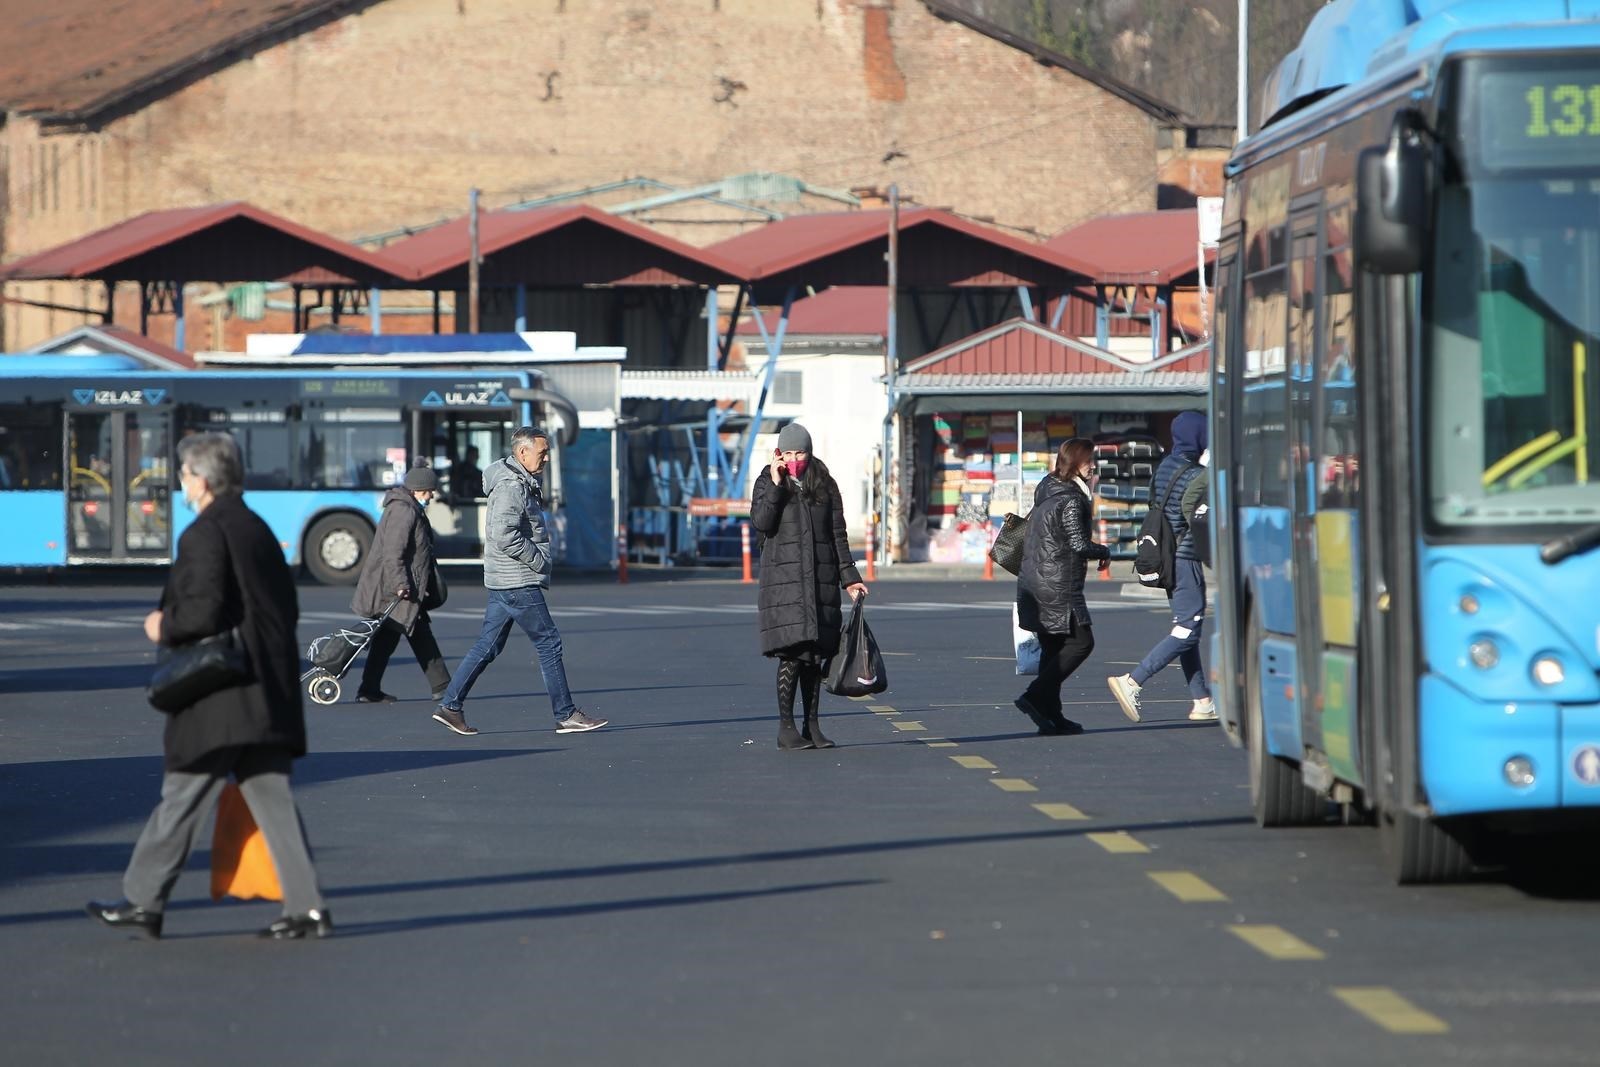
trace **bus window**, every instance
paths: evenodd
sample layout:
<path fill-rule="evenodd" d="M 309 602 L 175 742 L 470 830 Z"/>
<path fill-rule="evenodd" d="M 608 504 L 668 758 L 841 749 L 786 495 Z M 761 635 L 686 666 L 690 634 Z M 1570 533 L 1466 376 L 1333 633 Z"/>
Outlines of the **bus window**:
<path fill-rule="evenodd" d="M 68 445 L 71 549 L 74 553 L 107 556 L 112 552 L 113 449 L 112 414 L 106 413 L 76 413 L 69 422 Z"/>
<path fill-rule="evenodd" d="M 303 412 L 304 422 L 300 428 L 298 447 L 299 488 L 346 488 L 375 489 L 394 485 L 397 479 L 394 464 L 389 458 L 391 450 L 405 451 L 404 430 L 398 409 L 309 409 Z"/>
<path fill-rule="evenodd" d="M 432 464 L 439 471 L 442 499 L 452 503 L 463 503 L 483 499 L 483 470 L 488 464 L 510 453 L 510 437 L 516 426 L 512 420 L 500 415 L 478 415 L 426 412 L 421 415 L 422 452 L 429 456 Z"/>
<path fill-rule="evenodd" d="M 60 444 L 62 436 L 62 412 L 60 403 L 0 403 L 0 490 L 60 490 L 62 482 Z"/>
<path fill-rule="evenodd" d="M 1322 379 L 1323 413 L 1321 452 L 1319 459 L 1321 508 L 1346 508 L 1356 506 L 1359 479 L 1356 368 L 1354 358 L 1354 330 L 1353 255 L 1350 245 L 1330 248 L 1325 256 L 1322 331 L 1323 370 Z M 1330 244 L 1348 233 L 1348 208 L 1341 215 L 1337 210 L 1329 212 L 1328 237 Z"/>
<path fill-rule="evenodd" d="M 1287 321 L 1286 270 L 1280 266 L 1249 278 L 1246 283 L 1244 316 L 1245 358 L 1243 389 L 1244 420 L 1239 432 L 1242 436 L 1239 499 L 1240 505 L 1284 507 L 1288 504 L 1286 363 Z"/>

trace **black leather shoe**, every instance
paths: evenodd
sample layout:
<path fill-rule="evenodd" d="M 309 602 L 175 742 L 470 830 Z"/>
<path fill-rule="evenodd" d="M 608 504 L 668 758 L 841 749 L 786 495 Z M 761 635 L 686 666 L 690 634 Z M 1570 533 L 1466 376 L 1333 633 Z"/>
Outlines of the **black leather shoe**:
<path fill-rule="evenodd" d="M 330 913 L 325 909 L 314 909 L 301 916 L 283 916 L 268 927 L 259 932 L 258 937 L 273 939 L 301 939 L 311 936 L 322 938 L 330 936 L 333 930 Z"/>
<path fill-rule="evenodd" d="M 397 702 L 398 698 L 390 694 L 384 693 L 380 691 L 375 693 L 358 692 L 356 699 L 360 703 L 383 704 L 391 704 Z"/>
<path fill-rule="evenodd" d="M 152 939 L 160 939 L 164 917 L 162 913 L 151 911 L 124 900 L 116 903 L 88 902 L 85 913 L 108 926 L 140 932 Z"/>

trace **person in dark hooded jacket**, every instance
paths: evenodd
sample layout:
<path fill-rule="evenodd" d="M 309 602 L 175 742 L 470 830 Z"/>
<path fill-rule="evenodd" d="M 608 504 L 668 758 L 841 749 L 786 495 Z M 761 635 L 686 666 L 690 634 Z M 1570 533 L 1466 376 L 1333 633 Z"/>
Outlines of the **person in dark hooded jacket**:
<path fill-rule="evenodd" d="M 407 472 L 402 485 L 389 489 L 383 500 L 383 512 L 350 606 L 363 618 L 378 618 L 389 604 L 399 601 L 370 641 L 356 700 L 365 703 L 392 703 L 397 699 L 381 690 L 382 675 L 403 633 L 429 682 L 433 701 L 440 699 L 451 678 L 431 628 L 428 608 L 443 605 L 443 583 L 437 571 L 433 531 L 424 510 L 439 488 L 437 472 L 422 464 Z"/>
<path fill-rule="evenodd" d="M 772 465 L 758 476 L 752 493 L 751 522 L 763 539 L 758 600 L 762 653 L 778 659 L 777 688 L 780 727 L 777 746 L 786 750 L 835 747 L 820 731 L 818 716 L 823 673 L 830 657 L 838 650 L 842 630 L 841 585 L 853 599 L 867 594 L 849 550 L 841 494 L 823 462 L 811 455 L 811 435 L 796 422 L 781 430 Z M 805 729 L 797 732 L 792 714 L 796 689 L 803 694 Z"/>
<path fill-rule="evenodd" d="M 1053 472 L 1039 483 L 1027 526 L 1017 600 L 1019 625 L 1038 635 L 1041 649 L 1039 674 L 1014 704 L 1038 726 L 1041 734 L 1081 734 L 1082 725 L 1063 716 L 1060 686 L 1089 656 L 1095 644 L 1083 586 L 1089 558 L 1108 566 L 1109 550 L 1090 539 L 1092 499 L 1087 480 L 1095 465 L 1092 441 L 1076 437 L 1061 445 Z"/>
<path fill-rule="evenodd" d="M 1165 500 L 1165 513 L 1176 542 L 1174 588 L 1169 594 L 1173 627 L 1131 673 L 1107 678 L 1109 687 L 1127 717 L 1137 723 L 1141 717 L 1140 694 L 1143 685 L 1175 659 L 1180 662 L 1192 700 L 1189 718 L 1196 721 L 1213 721 L 1218 718 L 1204 674 L 1199 648 L 1206 601 L 1206 587 L 1202 566 L 1182 503 L 1187 487 L 1202 473 L 1201 456 L 1209 449 L 1206 416 L 1197 410 L 1180 413 L 1172 423 L 1173 449 L 1158 466 L 1151 488 L 1151 507 L 1158 507 Z"/>

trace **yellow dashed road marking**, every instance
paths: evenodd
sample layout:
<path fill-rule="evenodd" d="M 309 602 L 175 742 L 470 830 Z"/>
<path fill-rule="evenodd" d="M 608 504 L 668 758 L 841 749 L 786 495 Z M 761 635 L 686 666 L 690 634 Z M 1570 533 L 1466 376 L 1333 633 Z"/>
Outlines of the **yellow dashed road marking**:
<path fill-rule="evenodd" d="M 1089 817 L 1069 803 L 1034 803 L 1033 808 L 1052 819 L 1062 821 L 1087 820 Z"/>
<path fill-rule="evenodd" d="M 847 699 L 863 702 L 875 699 L 874 696 L 869 695 L 865 696 L 851 696 Z"/>
<path fill-rule="evenodd" d="M 914 739 L 923 743 L 928 747 L 959 747 L 957 743 L 941 737 L 932 736 L 928 736 Z"/>
<path fill-rule="evenodd" d="M 1415 1006 L 1392 989 L 1385 987 L 1343 987 L 1330 990 L 1333 994 L 1353 1009 L 1389 1032 L 1404 1034 L 1441 1034 L 1449 1031 L 1449 1026 L 1441 1019 Z"/>
<path fill-rule="evenodd" d="M 920 732 L 925 731 L 925 727 L 921 722 L 911 721 L 895 721 L 890 724 L 898 730 L 908 732 Z"/>
<path fill-rule="evenodd" d="M 1122 831 L 1113 832 L 1091 833 L 1086 835 L 1089 840 L 1111 853 L 1148 853 L 1150 849 L 1127 833 Z"/>
<path fill-rule="evenodd" d="M 1157 871 L 1148 873 L 1149 877 L 1179 900 L 1185 902 L 1206 902 L 1227 901 L 1227 896 L 1193 873 L 1185 871 Z"/>
<path fill-rule="evenodd" d="M 1325 952 L 1303 941 L 1277 925 L 1229 925 L 1227 929 L 1270 958 L 1283 961 L 1304 960 L 1317 960 L 1325 958 Z"/>
<path fill-rule="evenodd" d="M 1037 792 L 1037 787 L 1024 779 L 1010 778 L 994 778 L 989 780 L 999 789 L 1009 792 Z"/>
<path fill-rule="evenodd" d="M 991 770 L 996 769 L 992 762 L 980 756 L 956 755 L 948 757 L 963 768 Z"/>
<path fill-rule="evenodd" d="M 886 715 L 899 714 L 892 706 L 875 704 L 868 704 L 867 709 L 875 714 Z"/>

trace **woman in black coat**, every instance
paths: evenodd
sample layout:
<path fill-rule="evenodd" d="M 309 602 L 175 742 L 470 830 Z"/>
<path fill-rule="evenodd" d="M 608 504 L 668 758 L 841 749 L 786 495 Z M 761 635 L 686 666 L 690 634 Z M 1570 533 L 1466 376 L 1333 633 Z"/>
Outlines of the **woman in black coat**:
<path fill-rule="evenodd" d="M 1041 650 L 1039 674 L 1015 703 L 1045 734 L 1081 734 L 1083 726 L 1063 716 L 1060 686 L 1089 656 L 1095 644 L 1083 587 L 1088 559 L 1100 559 L 1102 568 L 1109 566 L 1109 549 L 1090 540 L 1092 499 L 1087 480 L 1094 470 L 1093 443 L 1085 438 L 1074 438 L 1061 445 L 1053 472 L 1040 481 L 1028 522 L 1018 586 L 1018 624 L 1038 635 Z"/>
<path fill-rule="evenodd" d="M 289 785 L 291 761 L 307 751 L 299 676 L 296 585 L 274 533 L 242 500 L 243 471 L 237 444 L 225 433 L 204 433 L 185 438 L 179 446 L 180 480 L 185 500 L 198 515 L 182 535 L 159 608 L 145 619 L 146 636 L 163 647 L 179 648 L 219 634 L 236 631 L 246 652 L 250 675 L 241 684 L 220 688 L 167 718 L 164 740 L 165 770 L 160 801 L 139 838 L 123 880 L 125 899 L 115 904 L 89 903 L 88 914 L 104 923 L 160 937 L 166 903 L 198 832 L 230 776 L 234 777 L 268 845 L 284 894 L 285 915 L 260 933 L 273 938 L 323 937 L 332 931 Z"/>
<path fill-rule="evenodd" d="M 787 750 L 834 747 L 820 730 L 817 714 L 825 665 L 838 648 L 843 624 L 841 586 L 854 598 L 867 594 L 849 550 L 840 491 L 823 463 L 811 455 L 810 434 L 796 422 L 782 429 L 771 467 L 758 476 L 752 495 L 751 522 L 763 538 L 758 603 L 763 655 L 778 658 L 777 687 L 780 728 L 777 747 Z M 796 687 L 803 694 L 805 730 L 797 733 L 792 712 Z"/>
<path fill-rule="evenodd" d="M 431 628 L 428 608 L 444 604 L 444 586 L 437 572 L 433 530 L 423 510 L 438 490 L 437 472 L 424 465 L 407 471 L 402 485 L 390 489 L 384 496 L 382 515 L 352 600 L 352 611 L 365 618 L 375 618 L 399 598 L 387 621 L 379 627 L 369 643 L 357 698 L 361 703 L 393 703 L 397 698 L 382 691 L 381 680 L 389 660 L 404 633 L 428 680 L 433 701 L 440 700 L 451 678 Z"/>

